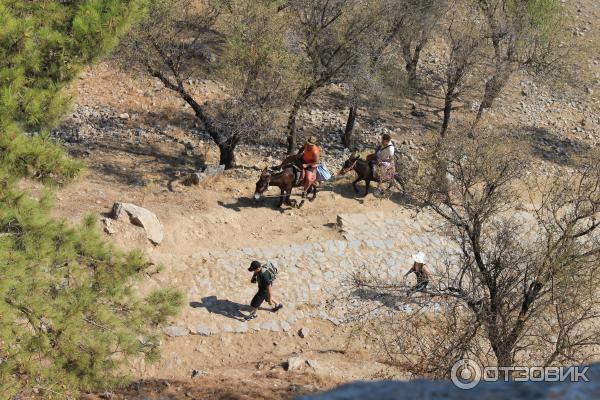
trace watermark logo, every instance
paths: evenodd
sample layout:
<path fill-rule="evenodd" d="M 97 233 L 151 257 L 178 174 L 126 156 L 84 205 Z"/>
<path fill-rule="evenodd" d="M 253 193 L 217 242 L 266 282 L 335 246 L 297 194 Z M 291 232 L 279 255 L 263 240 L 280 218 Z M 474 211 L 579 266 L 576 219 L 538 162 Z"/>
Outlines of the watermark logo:
<path fill-rule="evenodd" d="M 504 367 L 482 367 L 476 361 L 468 359 L 461 359 L 454 364 L 451 370 L 451 379 L 454 385 L 461 389 L 467 390 L 476 387 L 481 381 L 488 382 L 507 381 L 524 382 L 528 381 L 535 382 L 589 382 L 587 375 L 589 367 L 582 367 L 578 366 L 570 367 L 526 367 L 522 366 Z"/>
<path fill-rule="evenodd" d="M 461 389 L 471 389 L 478 385 L 481 380 L 482 370 L 481 366 L 473 360 L 467 359 L 463 359 L 456 362 L 451 369 L 451 379 L 455 386 Z"/>

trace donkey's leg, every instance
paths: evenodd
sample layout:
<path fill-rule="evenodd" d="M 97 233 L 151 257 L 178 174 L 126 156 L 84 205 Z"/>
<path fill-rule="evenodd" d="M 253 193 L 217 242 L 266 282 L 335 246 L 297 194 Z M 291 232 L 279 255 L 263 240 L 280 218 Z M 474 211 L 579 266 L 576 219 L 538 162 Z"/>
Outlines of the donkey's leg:
<path fill-rule="evenodd" d="M 396 186 L 395 180 L 393 178 L 389 181 L 388 190 L 390 190 L 394 187 Z"/>
<path fill-rule="evenodd" d="M 356 179 L 356 180 L 352 182 L 352 185 L 355 191 L 355 193 L 359 193 L 359 188 L 358 190 L 357 183 L 362 180 L 359 178 Z"/>
<path fill-rule="evenodd" d="M 302 195 L 301 198 L 302 198 L 301 202 L 298 204 L 297 208 L 301 208 L 303 205 L 305 201 L 307 192 L 303 187 Z M 309 189 L 310 191 L 310 188 Z"/>
<path fill-rule="evenodd" d="M 310 200 L 308 201 L 314 201 L 317 195 L 317 186 L 315 186 L 313 185 L 311 189 L 312 193 L 312 197 L 308 199 Z"/>
<path fill-rule="evenodd" d="M 285 199 L 286 199 L 285 193 L 285 189 L 282 187 L 280 189 L 280 199 L 278 205 L 279 208 L 281 208 L 283 204 Z"/>
<path fill-rule="evenodd" d="M 292 207 L 296 207 L 296 200 L 290 198 L 292 192 L 293 186 L 292 187 L 288 187 L 286 193 L 286 204 Z"/>
<path fill-rule="evenodd" d="M 365 188 L 365 192 L 363 196 L 364 197 L 366 197 L 368 195 L 370 187 L 371 180 L 367 179 L 366 182 Z"/>

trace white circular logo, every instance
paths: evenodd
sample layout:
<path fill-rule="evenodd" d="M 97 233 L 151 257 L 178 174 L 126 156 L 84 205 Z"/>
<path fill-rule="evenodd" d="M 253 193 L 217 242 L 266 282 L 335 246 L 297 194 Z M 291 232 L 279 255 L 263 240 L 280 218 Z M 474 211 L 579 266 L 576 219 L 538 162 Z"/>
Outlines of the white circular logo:
<path fill-rule="evenodd" d="M 478 363 L 469 359 L 463 359 L 456 362 L 451 369 L 451 379 L 454 385 L 461 389 L 471 389 L 478 385 L 481 380 L 482 374 L 482 370 Z"/>

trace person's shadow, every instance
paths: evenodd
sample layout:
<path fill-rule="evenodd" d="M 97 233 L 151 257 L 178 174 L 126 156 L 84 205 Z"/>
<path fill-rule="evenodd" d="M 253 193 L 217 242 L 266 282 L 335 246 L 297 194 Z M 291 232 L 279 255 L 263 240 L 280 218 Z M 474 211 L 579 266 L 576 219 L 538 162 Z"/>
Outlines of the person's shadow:
<path fill-rule="evenodd" d="M 211 313 L 222 315 L 226 317 L 240 321 L 244 321 L 245 314 L 241 311 L 251 311 L 251 307 L 247 305 L 242 304 L 225 299 L 219 299 L 215 296 L 202 297 L 201 302 L 190 302 L 189 305 L 193 308 L 206 308 Z"/>

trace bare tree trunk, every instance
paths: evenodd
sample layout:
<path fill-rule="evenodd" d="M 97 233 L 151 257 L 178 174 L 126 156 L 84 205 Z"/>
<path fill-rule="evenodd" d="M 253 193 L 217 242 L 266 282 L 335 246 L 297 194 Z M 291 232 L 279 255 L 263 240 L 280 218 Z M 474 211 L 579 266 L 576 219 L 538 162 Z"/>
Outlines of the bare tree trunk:
<path fill-rule="evenodd" d="M 296 123 L 297 115 L 302 104 L 303 103 L 297 100 L 293 105 L 288 118 L 287 129 L 287 155 L 295 154 L 297 145 L 296 134 Z"/>
<path fill-rule="evenodd" d="M 497 361 L 498 367 L 512 367 L 514 363 L 512 353 L 512 349 L 501 347 L 496 351 L 495 349 L 495 354 Z M 512 375 L 510 372 L 500 368 L 499 372 L 499 376 L 500 380 L 510 379 Z"/>
<path fill-rule="evenodd" d="M 420 57 L 420 54 L 424 45 L 423 43 L 420 43 L 415 46 L 414 50 L 412 49 L 410 44 L 404 45 L 402 49 L 403 56 L 405 61 L 405 68 L 407 72 L 408 76 L 408 81 L 409 85 L 413 88 L 417 88 L 417 69 Z"/>
<path fill-rule="evenodd" d="M 510 69 L 501 68 L 503 69 L 497 71 L 486 83 L 483 97 L 479 107 L 478 112 L 472 125 L 471 130 L 473 131 L 480 120 L 485 110 L 492 107 L 493 103 L 505 86 L 511 74 Z"/>
<path fill-rule="evenodd" d="M 311 85 L 303 91 L 299 93 L 295 100 L 291 110 L 288 118 L 287 129 L 287 155 L 295 154 L 297 150 L 296 129 L 296 121 L 299 110 L 303 106 L 306 101 L 312 94 L 316 88 L 316 85 Z"/>
<path fill-rule="evenodd" d="M 449 126 L 453 103 L 455 95 L 454 94 L 454 87 L 452 86 L 447 89 L 445 96 L 442 127 L 440 132 L 441 138 L 445 137 L 446 132 Z"/>
<path fill-rule="evenodd" d="M 343 143 L 346 148 L 350 148 L 352 144 L 353 140 L 353 133 L 356 119 L 358 111 L 358 107 L 355 101 L 351 103 L 349 109 L 349 113 L 344 133 Z"/>
<path fill-rule="evenodd" d="M 236 162 L 235 149 L 239 141 L 239 137 L 236 135 L 231 137 L 224 142 L 218 145 L 220 153 L 219 156 L 219 165 L 225 165 L 225 169 L 230 169 L 236 167 Z"/>
<path fill-rule="evenodd" d="M 186 91 L 182 81 L 176 76 L 176 83 L 171 82 L 167 77 L 158 70 L 149 69 L 150 74 L 160 80 L 166 87 L 175 92 L 192 108 L 196 116 L 203 124 L 215 144 L 219 147 L 220 155 L 219 165 L 225 165 L 225 169 L 229 169 L 236 166 L 235 149 L 240 140 L 239 135 L 236 134 L 224 140 L 225 136 L 207 115 L 203 107 Z"/>

